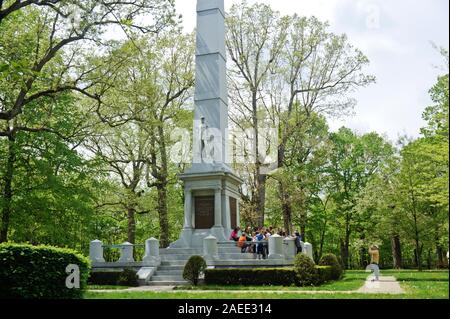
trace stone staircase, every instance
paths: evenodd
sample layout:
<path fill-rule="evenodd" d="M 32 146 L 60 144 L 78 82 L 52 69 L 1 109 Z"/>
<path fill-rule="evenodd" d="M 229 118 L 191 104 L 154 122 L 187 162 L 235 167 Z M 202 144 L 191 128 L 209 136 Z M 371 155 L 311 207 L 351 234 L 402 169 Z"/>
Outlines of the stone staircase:
<path fill-rule="evenodd" d="M 189 284 L 182 276 L 185 264 L 192 255 L 203 255 L 202 249 L 189 248 L 191 249 L 176 248 L 160 249 L 161 264 L 146 285 L 151 286 L 175 286 L 184 285 Z M 223 260 L 251 260 L 255 258 L 254 254 L 246 253 L 241 253 L 240 247 L 236 247 L 235 243 L 230 243 L 219 243 L 218 248 L 219 257 Z"/>

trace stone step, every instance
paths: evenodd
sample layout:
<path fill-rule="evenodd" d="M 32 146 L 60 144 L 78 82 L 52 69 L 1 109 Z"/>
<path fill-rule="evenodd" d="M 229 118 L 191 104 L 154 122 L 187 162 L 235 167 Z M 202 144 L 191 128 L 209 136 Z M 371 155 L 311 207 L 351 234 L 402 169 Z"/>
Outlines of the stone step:
<path fill-rule="evenodd" d="M 175 260 L 165 261 L 165 260 L 161 262 L 161 266 L 180 266 L 184 267 L 186 263 L 186 260 Z"/>
<path fill-rule="evenodd" d="M 167 249 L 160 249 L 160 255 L 171 254 L 192 254 L 190 255 L 201 254 L 203 251 L 203 249 L 192 249 L 174 248 L 169 248 Z"/>
<path fill-rule="evenodd" d="M 152 282 L 163 281 L 183 281 L 182 275 L 153 275 L 151 279 Z"/>
<path fill-rule="evenodd" d="M 184 269 L 184 265 L 182 266 L 178 265 L 180 266 L 174 266 L 162 265 L 158 267 L 157 271 L 179 271 Z"/>
<path fill-rule="evenodd" d="M 188 285 L 189 283 L 189 282 L 182 280 L 184 281 L 151 281 L 146 284 L 148 286 L 175 286 Z"/>
<path fill-rule="evenodd" d="M 255 258 L 253 256 L 254 254 L 247 253 L 243 253 L 239 252 L 229 253 L 220 253 L 219 251 L 219 258 L 222 259 L 226 260 L 241 259 L 251 259 Z M 190 255 L 180 254 L 176 254 L 172 255 L 167 255 L 161 256 L 162 261 L 182 261 L 187 262 L 188 260 L 191 256 Z"/>
<path fill-rule="evenodd" d="M 154 276 L 165 275 L 178 275 L 182 276 L 183 270 L 184 269 L 174 270 L 162 270 L 158 269 L 155 273 Z"/>

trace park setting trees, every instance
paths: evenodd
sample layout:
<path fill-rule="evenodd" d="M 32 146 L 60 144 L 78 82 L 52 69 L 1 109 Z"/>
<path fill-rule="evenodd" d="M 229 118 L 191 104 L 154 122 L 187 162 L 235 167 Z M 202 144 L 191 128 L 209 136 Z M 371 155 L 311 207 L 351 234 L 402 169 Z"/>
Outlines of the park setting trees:
<path fill-rule="evenodd" d="M 96 237 L 110 243 L 127 241 L 134 244 L 153 236 L 159 238 L 161 247 L 167 247 L 183 227 L 183 189 L 177 175 L 185 170 L 185 163 L 173 162 L 174 131 L 178 128 L 191 130 L 194 77 L 194 36 L 183 33 L 174 15 L 173 1 L 0 1 L 0 242 L 9 241 L 72 247 L 87 254 L 89 241 Z M 227 41 L 230 118 L 233 127 L 248 133 L 254 142 L 248 148 L 255 160 L 233 165 L 246 182 L 241 191 L 243 227 L 274 226 L 292 234 L 295 229 L 313 245 L 316 264 L 329 251 L 341 258 L 346 268 L 361 268 L 367 264 L 367 246 L 374 241 L 382 245 L 382 263 L 387 267 L 445 267 L 448 236 L 448 53 L 443 50 L 447 65 L 430 92 L 433 104 L 426 108 L 423 118 L 426 123 L 417 139 L 403 138 L 396 144 L 378 133 L 359 133 L 347 128 L 331 131 L 327 123 L 331 116 L 341 117 L 351 113 L 355 102 L 351 93 L 374 84 L 375 78 L 367 70 L 370 61 L 346 36 L 332 33 L 328 24 L 315 18 L 279 14 L 268 5 L 242 3 L 232 7 L 227 16 Z M 261 134 L 266 126 L 274 128 L 278 136 L 276 143 Z M 265 161 L 267 153 L 275 154 L 276 168 Z M 111 39 L 110 29 L 124 34 L 122 39 Z M 140 23 L 144 15 L 152 18 Z"/>

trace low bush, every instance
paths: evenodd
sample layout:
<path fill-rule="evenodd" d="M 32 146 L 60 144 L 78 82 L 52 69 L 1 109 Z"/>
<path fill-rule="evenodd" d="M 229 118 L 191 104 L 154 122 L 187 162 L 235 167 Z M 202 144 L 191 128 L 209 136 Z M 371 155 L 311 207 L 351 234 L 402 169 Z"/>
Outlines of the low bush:
<path fill-rule="evenodd" d="M 216 269 L 207 269 L 205 272 L 205 283 L 212 285 L 268 285 L 266 286 L 275 285 L 288 286 L 295 285 L 296 274 L 292 268 L 225 268 L 223 269 L 220 268 Z"/>
<path fill-rule="evenodd" d="M 48 246 L 35 246 L 24 244 L 17 244 L 5 243 L 0 245 L 0 299 L 68 299 L 81 298 L 86 287 L 90 269 L 90 263 L 88 259 L 75 251 L 70 249 L 60 248 Z M 67 265 L 78 265 L 80 272 L 80 289 L 74 288 L 70 289 L 66 287 L 66 280 L 69 275 L 66 271 Z"/>
<path fill-rule="evenodd" d="M 197 285 L 200 276 L 205 270 L 207 266 L 205 260 L 200 256 L 191 256 L 185 266 L 183 272 L 183 278 L 186 280 L 190 281 L 192 284 Z"/>
<path fill-rule="evenodd" d="M 343 269 L 337 258 L 334 254 L 326 254 L 320 259 L 319 264 L 321 266 L 330 266 L 331 268 L 331 279 L 334 280 L 338 280 L 342 278 L 343 273 Z"/>
<path fill-rule="evenodd" d="M 333 270 L 331 266 L 316 266 L 317 272 L 317 282 L 314 284 L 318 285 L 334 280 L 333 277 Z"/>
<path fill-rule="evenodd" d="M 298 286 L 312 286 L 316 285 L 320 283 L 318 271 L 314 262 L 311 258 L 304 254 L 299 253 L 301 254 L 297 254 L 294 260 L 294 270 L 296 274 L 296 280 Z"/>

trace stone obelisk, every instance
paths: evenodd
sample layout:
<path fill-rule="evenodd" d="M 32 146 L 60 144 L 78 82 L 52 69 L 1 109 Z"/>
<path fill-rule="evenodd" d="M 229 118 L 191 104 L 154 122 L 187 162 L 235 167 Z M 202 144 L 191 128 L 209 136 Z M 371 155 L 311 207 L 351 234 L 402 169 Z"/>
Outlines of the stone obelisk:
<path fill-rule="evenodd" d="M 184 226 L 179 240 L 171 244 L 171 247 L 186 248 L 197 248 L 202 246 L 204 238 L 211 235 L 215 236 L 219 242 L 227 241 L 232 228 L 239 226 L 239 193 L 238 189 L 243 181 L 235 175 L 227 162 L 228 134 L 228 104 L 226 72 L 225 23 L 224 0 L 198 0 L 197 5 L 196 69 L 195 100 L 193 139 L 193 162 L 191 167 L 179 177 L 184 181 Z"/>

